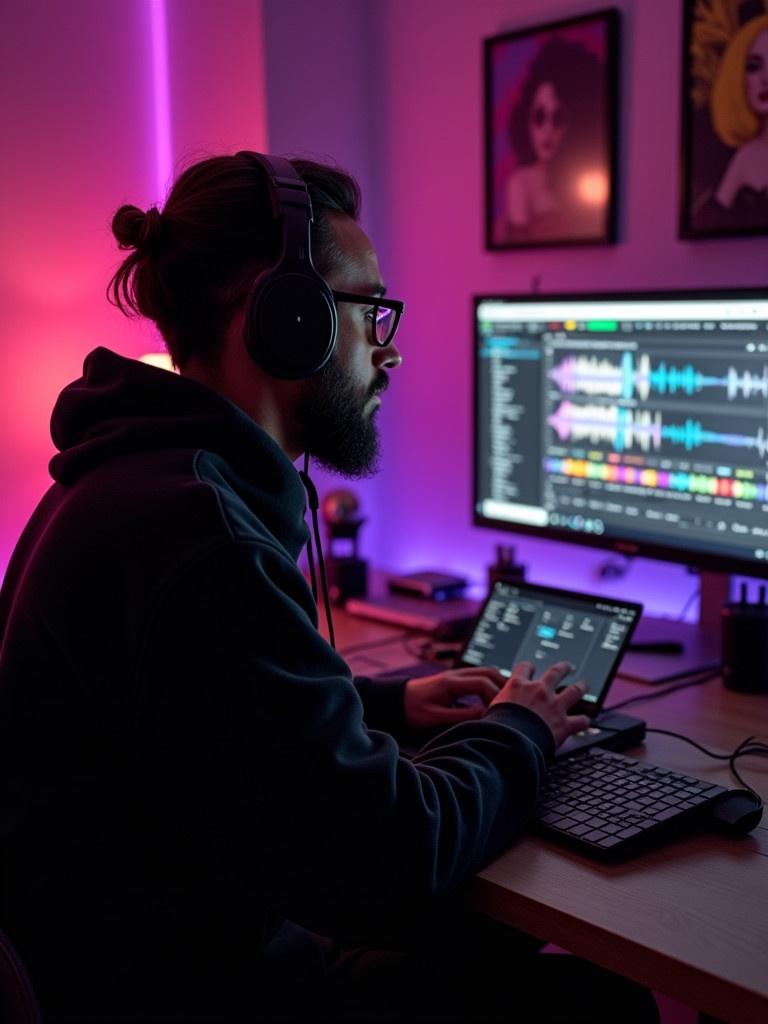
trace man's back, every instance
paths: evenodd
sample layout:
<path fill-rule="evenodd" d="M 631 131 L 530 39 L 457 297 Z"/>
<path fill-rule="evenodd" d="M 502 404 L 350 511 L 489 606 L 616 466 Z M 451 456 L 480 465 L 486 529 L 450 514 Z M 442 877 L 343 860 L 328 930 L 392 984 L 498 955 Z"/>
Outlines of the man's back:
<path fill-rule="evenodd" d="M 147 1013 L 148 993 L 169 988 L 189 996 L 190 1008 L 208 1005 L 204 990 L 235 982 L 239 958 L 256 955 L 264 907 L 241 879 L 235 882 L 214 835 L 174 800 L 162 729 L 175 716 L 183 723 L 201 677 L 194 663 L 206 648 L 197 623 L 184 620 L 190 611 L 178 598 L 185 566 L 232 542 L 217 491 L 196 465 L 202 458 L 181 439 L 165 444 L 161 432 L 140 451 L 123 451 L 112 436 L 97 459 L 71 456 L 29 523 L 9 568 L 0 607 L 3 635 L 0 700 L 0 744 L 3 786 L 3 920 L 13 933 L 47 1005 L 79 1014 Z"/>
<path fill-rule="evenodd" d="M 483 722 L 459 725 L 420 756 L 423 767 L 400 758 L 392 737 L 373 730 L 345 664 L 319 637 L 311 594 L 295 560 L 306 538 L 303 491 L 290 462 L 258 427 L 221 397 L 193 382 L 97 350 L 86 363 L 86 378 L 64 392 L 54 415 L 54 434 L 66 453 L 52 464 L 57 479 L 26 529 L 6 577 L 0 609 L 3 634 L 0 658 L 0 719 L 3 918 L 52 1019 L 227 1018 L 270 1003 L 275 953 L 290 962 L 294 987 L 316 965 L 291 944 L 277 954 L 268 941 L 285 916 L 319 932 L 370 942 L 390 935 L 438 894 L 449 890 L 511 839 L 532 803 L 551 737 L 544 723 L 526 708 L 502 705 Z"/>

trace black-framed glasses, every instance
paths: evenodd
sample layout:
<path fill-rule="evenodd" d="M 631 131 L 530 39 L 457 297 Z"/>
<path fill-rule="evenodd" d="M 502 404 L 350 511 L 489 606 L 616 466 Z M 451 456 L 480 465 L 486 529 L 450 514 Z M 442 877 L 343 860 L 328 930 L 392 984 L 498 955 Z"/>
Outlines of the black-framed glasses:
<path fill-rule="evenodd" d="M 369 296 L 332 290 L 332 294 L 335 301 L 369 305 L 371 308 L 370 312 L 371 334 L 369 341 L 377 347 L 385 347 L 391 342 L 395 334 L 404 309 L 404 302 L 377 296 Z"/>

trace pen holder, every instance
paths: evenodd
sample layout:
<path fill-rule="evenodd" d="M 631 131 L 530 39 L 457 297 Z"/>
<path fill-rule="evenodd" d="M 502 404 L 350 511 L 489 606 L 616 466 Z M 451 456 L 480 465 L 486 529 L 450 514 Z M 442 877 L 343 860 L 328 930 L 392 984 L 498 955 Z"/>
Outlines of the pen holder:
<path fill-rule="evenodd" d="M 741 692 L 768 694 L 768 606 L 765 602 L 765 586 L 760 586 L 760 596 L 757 603 L 747 603 L 746 598 L 746 586 L 742 585 L 741 598 L 738 602 L 729 602 L 723 606 L 721 616 L 722 672 L 723 682 L 726 688 Z"/>
<path fill-rule="evenodd" d="M 496 582 L 509 583 L 519 582 L 525 580 L 526 566 L 516 562 L 514 546 L 499 544 L 496 548 L 496 562 L 488 567 L 488 590 L 489 594 Z"/>

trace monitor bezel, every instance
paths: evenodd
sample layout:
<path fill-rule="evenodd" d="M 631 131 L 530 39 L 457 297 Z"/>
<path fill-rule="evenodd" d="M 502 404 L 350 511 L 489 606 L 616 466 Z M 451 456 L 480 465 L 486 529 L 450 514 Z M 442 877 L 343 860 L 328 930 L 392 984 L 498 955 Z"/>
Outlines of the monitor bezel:
<path fill-rule="evenodd" d="M 768 579 L 768 560 L 764 562 L 719 554 L 711 554 L 693 549 L 681 549 L 679 545 L 644 540 L 624 539 L 604 534 L 600 535 L 581 533 L 550 525 L 542 526 L 509 522 L 488 517 L 477 511 L 478 501 L 479 376 L 477 314 L 478 304 L 486 302 L 524 303 L 625 301 L 642 300 L 657 301 L 681 299 L 696 300 L 768 300 L 768 287 L 752 286 L 740 288 L 624 290 L 591 292 L 560 292 L 480 293 L 472 295 L 472 373 L 473 377 L 472 422 L 472 521 L 474 526 L 496 530 L 616 552 L 627 556 L 648 558 L 685 565 L 695 569 Z"/>

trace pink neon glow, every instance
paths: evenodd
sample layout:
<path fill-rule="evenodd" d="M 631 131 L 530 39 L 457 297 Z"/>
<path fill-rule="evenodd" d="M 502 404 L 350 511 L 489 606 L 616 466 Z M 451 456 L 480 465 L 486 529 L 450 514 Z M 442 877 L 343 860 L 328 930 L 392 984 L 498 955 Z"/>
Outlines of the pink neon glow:
<path fill-rule="evenodd" d="M 153 97 L 154 105 L 155 171 L 158 203 L 162 200 L 171 181 L 172 169 L 172 145 L 166 6 L 166 0 L 150 0 L 150 11 Z"/>

